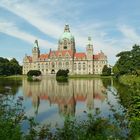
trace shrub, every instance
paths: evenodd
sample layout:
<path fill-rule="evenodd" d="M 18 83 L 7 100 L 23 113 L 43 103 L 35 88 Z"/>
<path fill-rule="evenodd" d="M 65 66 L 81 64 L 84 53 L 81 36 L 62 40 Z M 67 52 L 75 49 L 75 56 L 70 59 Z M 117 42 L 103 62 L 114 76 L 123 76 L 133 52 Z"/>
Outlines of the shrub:
<path fill-rule="evenodd" d="M 40 76 L 41 75 L 41 71 L 37 70 L 30 70 L 27 74 L 28 78 L 30 76 Z"/>
<path fill-rule="evenodd" d="M 57 76 L 56 79 L 58 82 L 67 82 L 68 81 L 68 77 L 61 76 Z"/>
<path fill-rule="evenodd" d="M 56 80 L 59 82 L 67 82 L 68 80 L 68 76 L 69 70 L 68 69 L 66 70 L 59 70 L 56 74 Z"/>
<path fill-rule="evenodd" d="M 69 70 L 58 70 L 57 74 L 56 72 L 56 77 L 61 76 L 68 77 Z"/>

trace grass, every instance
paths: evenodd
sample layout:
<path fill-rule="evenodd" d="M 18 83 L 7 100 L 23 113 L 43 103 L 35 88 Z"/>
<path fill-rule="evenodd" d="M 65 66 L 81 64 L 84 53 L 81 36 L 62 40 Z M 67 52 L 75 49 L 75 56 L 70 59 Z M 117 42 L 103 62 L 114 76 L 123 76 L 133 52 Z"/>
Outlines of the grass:
<path fill-rule="evenodd" d="M 98 75 L 94 75 L 90 74 L 92 75 L 69 75 L 69 78 L 75 79 L 78 78 L 84 78 L 88 79 L 95 78 L 112 78 L 112 76 L 104 76 Z"/>
<path fill-rule="evenodd" d="M 22 78 L 27 76 L 23 75 L 12 75 L 10 76 L 0 76 L 0 78 L 4 78 L 7 79 L 5 78 L 10 79 L 22 79 Z"/>
<path fill-rule="evenodd" d="M 125 84 L 123 85 L 128 85 L 131 86 L 129 85 L 139 84 L 140 86 L 140 76 L 132 75 L 122 75 L 124 76 L 120 76 L 119 79 L 120 83 Z"/>

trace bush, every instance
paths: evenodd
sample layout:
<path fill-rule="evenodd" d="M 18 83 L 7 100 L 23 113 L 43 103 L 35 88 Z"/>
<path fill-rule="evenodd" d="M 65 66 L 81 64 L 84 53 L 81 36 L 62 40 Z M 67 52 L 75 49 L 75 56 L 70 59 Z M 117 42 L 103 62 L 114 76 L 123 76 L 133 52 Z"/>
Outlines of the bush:
<path fill-rule="evenodd" d="M 57 76 L 56 79 L 58 82 L 67 82 L 68 81 L 68 77 L 61 76 Z"/>
<path fill-rule="evenodd" d="M 56 74 L 56 80 L 59 82 L 67 82 L 68 80 L 68 76 L 69 70 L 59 70 Z"/>
<path fill-rule="evenodd" d="M 37 70 L 30 70 L 27 74 L 28 77 L 33 76 L 40 76 L 41 75 L 41 71 Z"/>
<path fill-rule="evenodd" d="M 69 70 L 58 70 L 57 74 L 56 72 L 56 77 L 61 76 L 68 77 Z"/>

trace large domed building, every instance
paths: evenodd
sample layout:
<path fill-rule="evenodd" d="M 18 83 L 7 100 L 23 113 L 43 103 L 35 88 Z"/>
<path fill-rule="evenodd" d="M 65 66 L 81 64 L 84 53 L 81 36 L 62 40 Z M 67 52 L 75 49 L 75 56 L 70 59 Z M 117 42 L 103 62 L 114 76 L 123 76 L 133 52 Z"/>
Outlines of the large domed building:
<path fill-rule="evenodd" d="M 26 55 L 23 60 L 23 74 L 27 74 L 29 70 L 39 70 L 41 71 L 43 75 L 51 74 L 55 74 L 59 69 L 67 69 L 69 70 L 69 74 L 102 74 L 102 70 L 105 64 L 106 66 L 107 64 L 107 56 L 101 51 L 100 53 L 96 54 L 94 54 L 93 49 L 93 44 L 91 38 L 92 37 L 88 37 L 88 42 L 86 48 L 86 52 L 76 52 L 75 41 L 74 37 L 71 33 L 69 27 L 69 25 L 65 25 L 64 31 L 58 41 L 58 49 L 56 50 L 50 50 L 50 52 L 46 54 L 40 54 L 40 51 L 37 39 L 34 44 L 34 46 L 32 50 L 32 56 L 28 56 Z"/>

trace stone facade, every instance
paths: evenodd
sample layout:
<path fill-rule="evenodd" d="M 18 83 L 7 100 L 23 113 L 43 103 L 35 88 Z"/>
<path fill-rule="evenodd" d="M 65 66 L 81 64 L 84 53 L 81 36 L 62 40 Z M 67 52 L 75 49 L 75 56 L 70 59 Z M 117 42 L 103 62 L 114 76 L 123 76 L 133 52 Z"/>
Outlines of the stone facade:
<path fill-rule="evenodd" d="M 64 32 L 60 38 L 58 42 L 58 50 L 54 51 L 50 50 L 51 51 L 47 54 L 40 54 L 40 51 L 37 39 L 34 44 L 34 46 L 32 50 L 32 56 L 27 56 L 26 54 L 23 60 L 23 74 L 28 74 L 26 73 L 30 70 L 39 70 L 41 71 L 43 75 L 51 74 L 55 74 L 59 69 L 67 69 L 69 70 L 69 74 L 102 74 L 102 70 L 105 64 L 106 66 L 107 64 L 107 56 L 101 51 L 100 53 L 96 54 L 93 53 L 93 46 L 92 42 L 91 37 L 88 37 L 88 42 L 86 48 L 86 52 L 76 52 L 75 41 L 74 37 L 70 32 L 69 25 L 65 25 Z"/>

